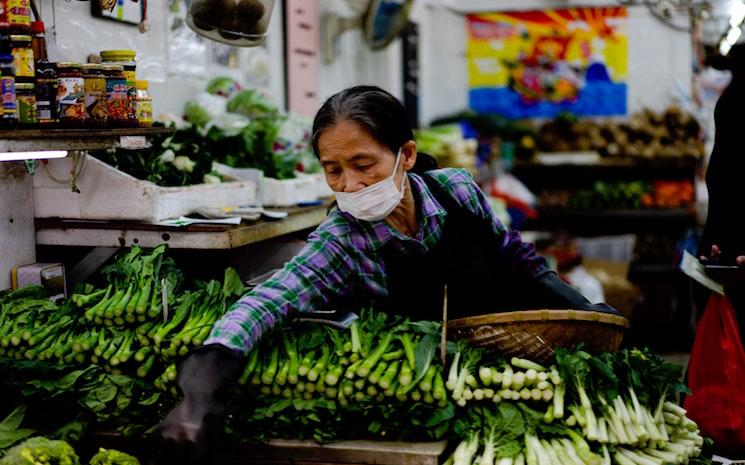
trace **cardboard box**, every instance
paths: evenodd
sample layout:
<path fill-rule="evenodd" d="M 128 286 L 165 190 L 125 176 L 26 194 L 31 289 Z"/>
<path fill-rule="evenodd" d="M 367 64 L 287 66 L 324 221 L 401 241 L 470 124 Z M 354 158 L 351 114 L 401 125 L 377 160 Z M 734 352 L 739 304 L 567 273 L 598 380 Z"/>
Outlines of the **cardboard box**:
<path fill-rule="evenodd" d="M 13 289 L 17 289 L 31 285 L 39 285 L 46 288 L 49 294 L 51 300 L 55 300 L 66 297 L 66 281 L 64 265 L 61 263 L 35 263 L 14 268 L 12 271 L 12 285 Z"/>

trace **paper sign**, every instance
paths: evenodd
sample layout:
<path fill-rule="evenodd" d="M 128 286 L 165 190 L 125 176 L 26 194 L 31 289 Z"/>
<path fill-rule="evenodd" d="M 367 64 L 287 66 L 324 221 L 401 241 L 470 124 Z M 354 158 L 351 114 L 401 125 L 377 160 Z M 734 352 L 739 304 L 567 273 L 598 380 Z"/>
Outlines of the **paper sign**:
<path fill-rule="evenodd" d="M 683 272 L 685 274 L 713 292 L 717 293 L 721 295 L 725 295 L 724 286 L 716 282 L 706 275 L 705 270 L 703 266 L 698 259 L 693 256 L 689 252 L 685 251 L 681 261 L 680 268 Z"/>
<path fill-rule="evenodd" d="M 132 150 L 137 149 L 143 149 L 148 147 L 147 140 L 145 136 L 121 136 L 120 139 L 120 147 L 124 149 L 128 149 Z"/>

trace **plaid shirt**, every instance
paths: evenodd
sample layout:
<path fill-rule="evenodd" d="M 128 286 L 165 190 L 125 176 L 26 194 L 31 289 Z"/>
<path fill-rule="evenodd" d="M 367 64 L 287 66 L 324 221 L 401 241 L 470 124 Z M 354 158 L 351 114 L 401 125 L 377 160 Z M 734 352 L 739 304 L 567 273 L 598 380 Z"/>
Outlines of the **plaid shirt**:
<path fill-rule="evenodd" d="M 282 322 L 289 313 L 311 311 L 348 294 L 354 290 L 372 298 L 387 296 L 387 276 L 380 249 L 390 242 L 394 248 L 404 254 L 424 254 L 433 249 L 443 237 L 446 212 L 433 196 L 420 176 L 408 173 L 413 193 L 419 200 L 419 228 L 416 237 L 409 237 L 399 232 L 383 221 L 371 222 L 361 221 L 337 209 L 332 210 L 326 220 L 311 234 L 302 250 L 271 278 L 242 297 L 215 326 L 205 344 L 220 344 L 244 354 L 248 353 L 264 334 Z M 467 171 L 459 169 L 443 169 L 428 172 L 458 204 L 483 218 L 490 219 L 495 234 L 502 239 L 502 254 L 512 265 L 515 272 L 535 277 L 545 271 L 545 261 L 535 254 L 533 246 L 521 242 L 519 233 L 507 230 L 493 213 L 486 197 Z"/>

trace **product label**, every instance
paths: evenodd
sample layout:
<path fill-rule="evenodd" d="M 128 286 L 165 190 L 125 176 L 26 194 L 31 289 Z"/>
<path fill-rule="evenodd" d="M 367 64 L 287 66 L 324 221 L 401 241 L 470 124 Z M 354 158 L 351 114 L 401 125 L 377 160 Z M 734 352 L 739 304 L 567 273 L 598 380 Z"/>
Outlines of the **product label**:
<path fill-rule="evenodd" d="M 137 115 L 139 123 L 152 123 L 153 117 L 152 102 L 148 100 L 138 100 L 136 103 Z"/>
<path fill-rule="evenodd" d="M 13 62 L 15 70 L 15 77 L 34 77 L 35 75 L 34 59 L 33 50 L 29 48 L 13 48 L 12 53 L 14 61 Z"/>
<path fill-rule="evenodd" d="M 89 119 L 104 123 L 107 119 L 106 79 L 102 78 L 85 78 L 85 104 Z"/>
<path fill-rule="evenodd" d="M 37 118 L 39 123 L 49 123 L 56 122 L 57 118 L 57 100 L 56 102 L 58 84 L 57 80 L 37 79 L 36 89 L 37 111 Z"/>
<path fill-rule="evenodd" d="M 60 119 L 67 120 L 85 120 L 86 116 L 84 85 L 84 81 L 82 77 L 59 77 L 58 97 L 59 111 Z"/>
<path fill-rule="evenodd" d="M 127 84 L 125 79 L 106 79 L 106 95 L 108 119 L 113 121 L 122 122 L 128 122 L 130 119 L 130 102 L 127 91 Z"/>
<path fill-rule="evenodd" d="M 2 110 L 3 119 L 15 119 L 17 109 L 16 104 L 15 81 L 14 77 L 0 77 L 0 93 L 2 96 Z"/>
<path fill-rule="evenodd" d="M 132 88 L 135 88 L 136 76 L 136 71 L 124 70 L 123 74 L 127 83 L 129 87 L 130 84 Z"/>
<path fill-rule="evenodd" d="M 5 0 L 8 19 L 9 22 L 12 26 L 17 25 L 30 25 L 31 21 L 30 14 L 30 0 Z"/>
<path fill-rule="evenodd" d="M 39 122 L 51 120 L 52 118 L 51 105 L 51 101 L 37 101 L 37 118 Z"/>
<path fill-rule="evenodd" d="M 37 122 L 36 107 L 36 99 L 34 95 L 27 95 L 21 96 L 17 96 L 18 114 L 18 122 L 24 124 L 34 124 Z"/>

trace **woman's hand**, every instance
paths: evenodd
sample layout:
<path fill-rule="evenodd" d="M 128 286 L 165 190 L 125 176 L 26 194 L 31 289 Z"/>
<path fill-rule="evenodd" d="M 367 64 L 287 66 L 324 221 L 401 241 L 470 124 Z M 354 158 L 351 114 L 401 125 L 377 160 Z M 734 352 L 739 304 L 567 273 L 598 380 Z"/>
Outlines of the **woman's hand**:
<path fill-rule="evenodd" d="M 245 363 L 241 357 L 225 347 L 217 345 L 209 345 L 198 348 L 180 364 L 177 382 L 184 396 L 184 400 L 168 414 L 156 432 L 156 440 L 159 444 L 156 465 L 202 465 L 210 462 L 209 453 L 212 443 L 220 437 L 224 428 L 225 410 L 225 392 L 231 383 L 237 376 L 240 366 Z"/>
<path fill-rule="evenodd" d="M 699 257 L 703 260 L 714 260 L 718 259 L 721 255 L 721 251 L 718 245 L 714 244 L 711 248 L 711 253 L 709 257 L 703 256 Z M 740 256 L 736 257 L 736 261 L 738 265 L 745 265 L 745 254 Z"/>
<path fill-rule="evenodd" d="M 745 269 L 713 269 L 709 268 L 706 272 L 714 280 L 724 285 L 726 294 L 730 295 L 735 289 L 739 289 L 745 282 Z M 711 249 L 711 253 L 709 257 L 701 256 L 701 260 L 705 260 L 711 262 L 716 262 L 721 259 L 722 252 L 718 245 L 714 244 Z M 735 263 L 741 267 L 745 267 L 745 256 L 736 256 Z"/>

